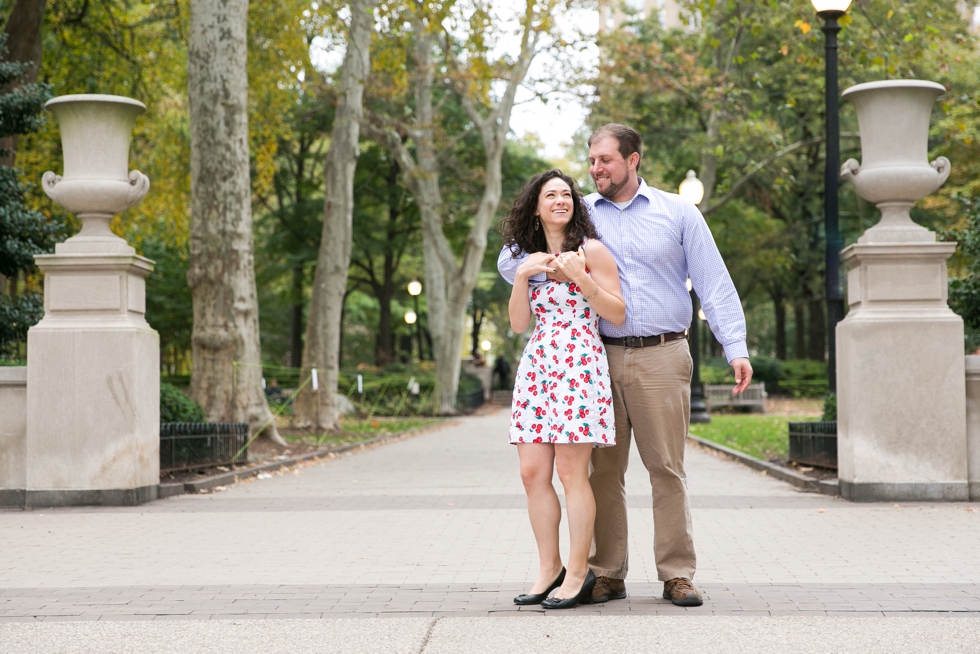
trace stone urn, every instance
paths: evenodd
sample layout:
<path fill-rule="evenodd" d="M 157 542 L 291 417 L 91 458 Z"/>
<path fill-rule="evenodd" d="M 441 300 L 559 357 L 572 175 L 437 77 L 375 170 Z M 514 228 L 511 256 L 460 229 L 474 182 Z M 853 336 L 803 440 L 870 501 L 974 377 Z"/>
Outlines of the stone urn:
<path fill-rule="evenodd" d="M 859 238 L 858 243 L 935 242 L 935 234 L 911 221 L 910 210 L 914 203 L 938 190 L 950 175 L 950 161 L 944 157 L 928 161 L 928 137 L 931 111 L 936 99 L 945 92 L 945 88 L 937 83 L 919 80 L 890 80 L 860 84 L 846 89 L 841 96 L 855 106 L 859 123 L 862 157 L 860 165 L 855 159 L 848 159 L 841 167 L 841 177 L 853 184 L 859 196 L 876 204 L 882 214 L 881 221 Z"/>
<path fill-rule="evenodd" d="M 859 195 L 879 206 L 882 220 L 840 253 L 846 271 L 848 312 L 836 329 L 837 381 L 837 455 L 840 493 L 845 498 L 858 501 L 966 501 L 969 497 L 963 320 L 948 307 L 947 261 L 955 252 L 957 243 L 936 241 L 936 234 L 910 220 L 912 204 L 937 190 L 948 178 L 951 163 L 943 157 L 928 161 L 928 133 L 932 107 L 945 88 L 927 80 L 879 81 L 848 88 L 842 96 L 857 107 L 863 161 L 848 160 L 842 167 L 842 177 L 852 183 Z"/>
<path fill-rule="evenodd" d="M 53 200 L 78 216 L 84 224 L 78 234 L 57 245 L 54 254 L 36 254 L 34 260 L 44 275 L 44 317 L 28 331 L 27 352 L 26 425 L 18 468 L 23 471 L 20 484 L 5 495 L 23 507 L 138 504 L 159 496 L 159 337 L 145 319 L 145 283 L 154 265 L 108 228 L 113 217 L 141 200 L 149 190 L 149 179 L 138 171 L 127 170 L 132 127 L 145 105 L 129 98 L 106 95 L 68 95 L 54 98 L 46 104 L 60 124 L 65 174 L 44 173 L 41 186 Z"/>
<path fill-rule="evenodd" d="M 135 251 L 108 228 L 112 218 L 140 201 L 147 194 L 150 184 L 148 177 L 137 170 L 128 171 L 128 161 L 132 132 L 137 117 L 145 111 L 145 105 L 134 99 L 110 95 L 83 94 L 54 97 L 45 106 L 55 115 L 60 127 L 64 161 L 64 175 L 47 172 L 42 176 L 42 188 L 52 200 L 78 216 L 83 226 L 79 233 L 57 246 L 58 253 L 102 253 L 131 254 Z"/>

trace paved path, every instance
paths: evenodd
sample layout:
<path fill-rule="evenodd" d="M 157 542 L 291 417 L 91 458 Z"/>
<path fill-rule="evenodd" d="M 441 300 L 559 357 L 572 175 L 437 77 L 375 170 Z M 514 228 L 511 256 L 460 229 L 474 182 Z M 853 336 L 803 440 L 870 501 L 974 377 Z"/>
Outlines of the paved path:
<path fill-rule="evenodd" d="M 288 624 L 300 650 L 303 637 L 348 644 L 348 651 L 447 651 L 466 642 L 507 643 L 501 634 L 525 634 L 561 649 L 607 625 L 615 633 L 680 634 L 679 643 L 738 642 L 743 634 L 748 650 L 763 651 L 761 633 L 782 634 L 803 648 L 808 629 L 855 629 L 835 626 L 855 619 L 879 651 L 902 651 L 901 645 L 936 636 L 963 633 L 964 642 L 979 643 L 980 607 L 980 504 L 859 504 L 806 493 L 692 446 L 687 454 L 699 568 L 696 580 L 707 598 L 700 609 L 682 609 L 662 600 L 653 562 L 650 488 L 637 457 L 628 475 L 631 563 L 628 600 L 587 607 L 539 620 L 499 623 L 500 616 L 541 615 L 541 609 L 515 607 L 511 601 L 534 577 L 536 559 L 517 468 L 516 450 L 505 443 L 507 413 L 499 410 L 392 444 L 204 495 L 175 497 L 139 507 L 0 512 L 0 651 L 101 651 L 96 647 L 141 642 L 137 636 L 158 639 L 152 651 L 180 651 L 176 638 L 210 633 L 209 647 L 255 637 L 277 624 Z M 893 642 L 874 635 L 881 624 L 882 633 L 909 633 Z M 817 649 L 834 650 L 836 641 L 815 639 Z M 53 638 L 47 647 L 31 650 L 16 643 L 41 643 Z M 132 621 L 165 621 L 170 627 L 123 623 Z M 845 640 L 841 648 L 872 651 Z M 691 630 L 692 618 L 712 627 Z M 59 638 L 79 649 L 58 649 Z M 223 623 L 180 624 L 214 618 Z M 657 647 L 671 652 L 669 638 Z"/>

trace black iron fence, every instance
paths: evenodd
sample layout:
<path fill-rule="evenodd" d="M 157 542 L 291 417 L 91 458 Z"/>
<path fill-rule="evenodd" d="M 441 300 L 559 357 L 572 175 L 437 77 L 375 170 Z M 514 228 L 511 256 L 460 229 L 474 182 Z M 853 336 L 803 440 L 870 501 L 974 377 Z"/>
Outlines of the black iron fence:
<path fill-rule="evenodd" d="M 837 421 L 815 421 L 811 422 L 789 422 L 789 459 L 799 463 L 833 469 L 837 469 Z"/>
<path fill-rule="evenodd" d="M 160 428 L 160 467 L 162 472 L 168 472 L 245 462 L 247 459 L 248 423 L 161 423 Z"/>
<path fill-rule="evenodd" d="M 481 387 L 468 391 L 459 390 L 457 394 L 457 407 L 465 413 L 469 413 L 482 406 L 484 402 L 484 389 Z"/>

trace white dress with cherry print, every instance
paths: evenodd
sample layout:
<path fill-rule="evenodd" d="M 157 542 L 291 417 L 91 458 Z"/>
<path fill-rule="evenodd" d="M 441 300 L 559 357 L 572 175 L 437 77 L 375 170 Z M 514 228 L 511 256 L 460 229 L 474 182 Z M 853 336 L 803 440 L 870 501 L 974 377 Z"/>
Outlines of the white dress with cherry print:
<path fill-rule="evenodd" d="M 516 375 L 513 395 L 510 440 L 511 444 L 539 442 L 556 444 L 576 443 L 592 443 L 598 447 L 615 445 L 615 435 L 611 390 L 606 354 L 598 330 L 599 317 L 584 296 L 585 292 L 573 282 L 562 283 L 551 280 L 529 289 L 530 306 L 536 317 L 536 327 L 524 351 Z"/>

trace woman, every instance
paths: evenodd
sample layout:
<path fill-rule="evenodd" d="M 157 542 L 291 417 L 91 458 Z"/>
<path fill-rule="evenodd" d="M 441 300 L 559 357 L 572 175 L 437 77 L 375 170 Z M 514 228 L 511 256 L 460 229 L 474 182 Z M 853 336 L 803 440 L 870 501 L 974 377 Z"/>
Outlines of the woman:
<path fill-rule="evenodd" d="M 539 574 L 530 592 L 514 599 L 520 605 L 541 604 L 546 608 L 571 608 L 580 603 L 590 603 L 596 577 L 587 564 L 593 533 L 595 503 L 589 481 L 589 463 L 592 447 L 615 445 L 612 398 L 605 352 L 598 331 L 599 316 L 619 325 L 626 317 L 615 260 L 598 238 L 582 196 L 575 189 L 573 180 L 556 169 L 534 176 L 523 189 L 503 224 L 504 241 L 516 255 L 521 250 L 529 255 L 518 269 L 508 308 L 514 333 L 526 331 L 533 313 L 536 319 L 535 330 L 525 349 L 516 375 L 509 440 L 517 446 L 530 519 L 539 554 Z M 555 467 L 564 488 L 570 533 L 570 549 L 567 569 L 563 567 L 559 551 L 560 504 L 552 480 Z M 560 272 L 572 281 L 561 283 L 552 280 L 529 287 L 529 277 Z M 547 597 L 557 587 L 554 597 Z"/>

